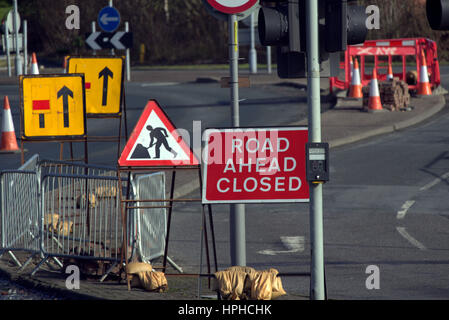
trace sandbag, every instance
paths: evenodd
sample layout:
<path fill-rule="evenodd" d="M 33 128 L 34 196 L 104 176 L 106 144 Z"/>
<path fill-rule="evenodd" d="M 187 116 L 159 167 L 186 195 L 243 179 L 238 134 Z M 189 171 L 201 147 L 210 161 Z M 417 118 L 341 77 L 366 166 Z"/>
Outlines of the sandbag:
<path fill-rule="evenodd" d="M 246 286 L 250 286 L 250 298 L 253 300 L 270 300 L 275 299 L 281 296 L 286 294 L 282 286 L 281 279 L 277 277 L 278 271 L 275 269 L 271 268 L 263 271 L 258 271 L 254 273 L 248 274 Z"/>
<path fill-rule="evenodd" d="M 247 299 L 246 294 L 244 294 L 244 290 L 245 280 L 248 274 L 256 271 L 252 268 L 234 266 L 236 267 L 231 267 L 225 270 L 216 272 L 215 275 L 217 282 L 218 289 L 223 299 L 232 300 L 236 300 Z"/>
<path fill-rule="evenodd" d="M 143 272 L 149 272 L 153 271 L 153 268 L 151 264 L 142 262 L 131 262 L 126 265 L 126 273 L 129 274 L 137 274 Z"/>
<path fill-rule="evenodd" d="M 163 292 L 167 290 L 168 286 L 167 280 L 164 273 L 162 272 L 156 271 L 152 271 L 150 272 L 140 272 L 137 274 L 139 278 L 141 287 L 146 290 L 148 291 L 152 291 Z"/>
<path fill-rule="evenodd" d="M 272 268 L 264 271 L 256 271 L 255 269 L 248 267 L 232 267 L 222 271 L 216 272 L 215 276 L 217 280 L 217 285 L 216 290 L 219 290 L 223 299 L 232 300 L 246 300 L 250 299 L 255 300 L 272 300 L 286 294 L 282 286 L 282 282 L 278 276 L 278 271 Z"/>

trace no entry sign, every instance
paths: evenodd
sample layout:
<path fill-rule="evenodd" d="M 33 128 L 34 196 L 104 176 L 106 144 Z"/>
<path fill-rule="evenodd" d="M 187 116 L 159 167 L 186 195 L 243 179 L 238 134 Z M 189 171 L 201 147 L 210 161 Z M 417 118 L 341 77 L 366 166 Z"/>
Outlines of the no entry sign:
<path fill-rule="evenodd" d="M 309 188 L 306 178 L 306 163 L 305 146 L 308 140 L 308 129 L 304 127 L 285 127 L 281 128 L 209 129 L 205 131 L 206 144 L 203 155 L 204 162 L 203 189 L 202 196 L 203 203 L 228 203 L 309 202 Z"/>
<path fill-rule="evenodd" d="M 208 3 L 214 8 L 218 11 L 229 14 L 236 14 L 241 13 L 251 8 L 258 3 L 258 0 L 207 0 Z"/>

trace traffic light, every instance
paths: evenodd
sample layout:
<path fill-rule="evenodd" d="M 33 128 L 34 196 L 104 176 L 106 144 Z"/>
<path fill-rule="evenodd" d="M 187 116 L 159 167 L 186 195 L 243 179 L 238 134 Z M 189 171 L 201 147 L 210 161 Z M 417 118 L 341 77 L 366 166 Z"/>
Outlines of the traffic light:
<path fill-rule="evenodd" d="M 437 30 L 449 30 L 449 0 L 427 0 L 426 4 L 427 18 L 430 25 L 432 29 Z"/>
<path fill-rule="evenodd" d="M 325 34 L 326 52 L 334 52 L 345 51 L 348 45 L 353 45 L 365 42 L 367 34 L 366 19 L 367 18 L 364 6 L 350 5 L 347 0 L 325 0 Z"/>
<path fill-rule="evenodd" d="M 261 44 L 265 46 L 277 46 L 277 54 L 278 74 L 280 78 L 303 78 L 307 76 L 306 59 L 307 44 L 306 39 L 306 0 L 284 0 L 272 1 L 260 0 L 270 4 L 261 7 L 259 14 L 259 35 Z M 345 51 L 348 44 L 356 44 L 364 42 L 368 33 L 365 25 L 366 15 L 364 6 L 348 5 L 348 0 L 319 0 L 319 28 L 321 77 L 334 76 L 338 74 L 339 60 L 339 52 Z"/>
<path fill-rule="evenodd" d="M 305 32 L 305 0 L 286 0 L 284 1 L 277 1 L 274 6 L 262 6 L 259 11 L 258 22 L 259 36 L 261 44 L 265 46 L 277 46 L 277 56 L 278 74 L 280 78 L 302 78 L 306 76 L 306 60 L 305 53 L 306 49 Z"/>

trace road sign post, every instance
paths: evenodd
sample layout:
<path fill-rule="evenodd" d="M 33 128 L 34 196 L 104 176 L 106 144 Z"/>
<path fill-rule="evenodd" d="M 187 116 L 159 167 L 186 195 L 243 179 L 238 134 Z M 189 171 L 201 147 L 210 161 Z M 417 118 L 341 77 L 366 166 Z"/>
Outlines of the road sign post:
<path fill-rule="evenodd" d="M 315 143 L 321 142 L 321 120 L 320 79 L 319 46 L 318 3 L 316 0 L 306 0 L 307 45 L 308 77 L 308 95 L 309 117 L 308 121 L 309 125 L 309 141 Z M 323 217 L 323 196 L 322 192 L 323 186 L 321 183 L 310 183 L 310 216 L 311 252 L 311 273 L 310 298 L 314 300 L 325 300 L 324 271 Z"/>
<path fill-rule="evenodd" d="M 13 17 L 14 25 L 14 29 L 16 48 L 15 65 L 16 71 L 16 75 L 18 76 L 23 74 L 23 70 L 21 60 L 20 54 L 19 37 L 19 24 L 18 11 L 18 7 L 17 0 L 13 0 L 13 4 L 14 12 Z"/>
<path fill-rule="evenodd" d="M 245 205 L 236 203 L 230 205 L 230 235 L 231 257 L 231 264 L 234 266 L 246 266 L 246 236 Z M 239 108 L 239 90 L 238 67 L 239 50 L 238 43 L 238 24 L 236 14 L 231 14 L 229 17 L 229 37 L 230 41 L 229 45 L 230 61 L 231 91 L 231 104 L 232 126 L 237 128 L 240 127 Z"/>
<path fill-rule="evenodd" d="M 242 20 L 245 17 L 244 12 L 248 13 L 253 9 L 259 0 L 205 0 L 206 4 L 218 13 L 217 15 L 220 19 L 227 14 L 229 37 L 229 48 L 230 70 L 231 81 L 230 83 L 231 105 L 232 127 L 240 127 L 239 110 L 239 93 L 238 64 L 239 55 L 238 38 L 238 14 Z M 245 204 L 231 204 L 230 213 L 230 235 L 231 257 L 231 265 L 246 266 L 246 249 L 245 226 Z"/>

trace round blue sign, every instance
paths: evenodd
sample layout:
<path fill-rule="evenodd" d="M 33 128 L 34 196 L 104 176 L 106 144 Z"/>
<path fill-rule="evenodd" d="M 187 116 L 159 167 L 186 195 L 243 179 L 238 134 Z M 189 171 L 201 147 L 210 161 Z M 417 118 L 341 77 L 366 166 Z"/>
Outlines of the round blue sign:
<path fill-rule="evenodd" d="M 106 32 L 114 32 L 119 27 L 120 23 L 120 15 L 118 11 L 118 10 L 113 7 L 104 7 L 100 12 L 98 16 L 98 23 L 101 29 Z"/>

